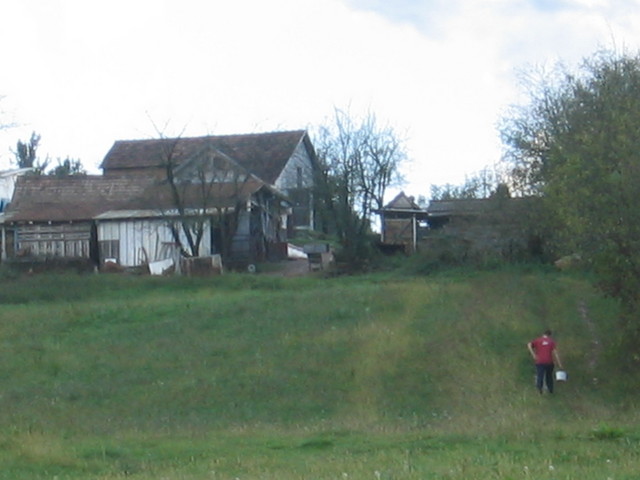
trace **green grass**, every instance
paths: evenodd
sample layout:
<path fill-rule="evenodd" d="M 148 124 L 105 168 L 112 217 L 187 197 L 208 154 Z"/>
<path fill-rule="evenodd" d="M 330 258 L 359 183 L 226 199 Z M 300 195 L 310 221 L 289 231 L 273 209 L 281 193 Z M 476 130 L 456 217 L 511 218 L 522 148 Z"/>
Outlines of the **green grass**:
<path fill-rule="evenodd" d="M 374 275 L 360 277 L 288 279 L 255 275 L 230 275 L 205 279 L 133 277 L 104 275 L 37 275 L 2 279 L 0 287 L 0 479 L 114 479 L 126 476 L 139 479 L 285 479 L 470 479 L 626 479 L 637 478 L 640 450 L 637 401 L 629 386 L 637 384 L 638 375 L 619 370 L 617 304 L 598 295 L 586 278 L 537 269 L 499 269 L 489 272 L 446 271 L 429 277 Z M 533 387 L 533 368 L 524 344 L 548 325 L 555 330 L 570 378 L 553 397 L 539 396 Z M 587 321 L 578 306 L 585 304 Z"/>

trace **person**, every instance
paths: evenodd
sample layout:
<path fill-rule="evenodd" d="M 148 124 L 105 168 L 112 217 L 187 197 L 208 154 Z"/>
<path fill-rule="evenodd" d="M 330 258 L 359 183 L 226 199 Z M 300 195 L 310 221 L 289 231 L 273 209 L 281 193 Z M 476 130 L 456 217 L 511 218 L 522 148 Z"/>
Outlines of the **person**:
<path fill-rule="evenodd" d="M 553 377 L 554 367 L 556 363 L 561 370 L 562 364 L 556 347 L 556 343 L 553 339 L 551 330 L 547 329 L 542 336 L 535 339 L 528 343 L 527 347 L 535 362 L 536 370 L 536 387 L 541 395 L 543 392 L 543 386 L 545 383 L 549 393 L 553 393 L 554 389 L 554 379 Z"/>

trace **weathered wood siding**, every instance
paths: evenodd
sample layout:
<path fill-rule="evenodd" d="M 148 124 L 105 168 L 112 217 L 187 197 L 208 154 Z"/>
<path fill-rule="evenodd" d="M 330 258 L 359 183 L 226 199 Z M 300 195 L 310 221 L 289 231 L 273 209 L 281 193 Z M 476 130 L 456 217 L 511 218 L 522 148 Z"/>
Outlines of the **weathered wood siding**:
<path fill-rule="evenodd" d="M 126 220 L 102 221 L 98 224 L 98 236 L 101 253 L 101 259 L 114 258 L 119 265 L 130 267 L 142 265 L 161 259 L 164 252 L 163 245 L 170 244 L 174 241 L 166 220 L 160 219 L 128 219 Z M 211 243 L 210 228 L 207 227 L 200 245 L 199 255 L 205 256 L 211 254 Z M 184 244 L 188 245 L 185 239 Z"/>
<path fill-rule="evenodd" d="M 385 218 L 383 228 L 383 235 L 382 242 L 386 244 L 401 245 L 405 245 L 412 248 L 415 244 L 417 237 L 417 222 L 415 218 Z"/>
<path fill-rule="evenodd" d="M 237 230 L 232 241 L 232 261 L 239 264 L 259 262 L 265 260 L 269 253 L 270 244 L 275 244 L 283 241 L 283 231 L 281 226 L 282 216 L 279 206 L 280 199 L 267 194 L 258 194 L 254 199 L 254 203 L 250 211 L 245 210 L 239 213 Z"/>
<path fill-rule="evenodd" d="M 21 225 L 15 229 L 15 255 L 20 256 L 56 258 L 90 258 L 91 223 L 48 223 L 45 224 Z"/>
<path fill-rule="evenodd" d="M 304 142 L 300 142 L 276 182 L 275 187 L 284 192 L 293 200 L 293 217 L 294 227 L 312 228 L 314 224 L 313 211 L 312 205 L 313 205 L 312 189 L 314 184 L 313 171 L 313 163 Z"/>

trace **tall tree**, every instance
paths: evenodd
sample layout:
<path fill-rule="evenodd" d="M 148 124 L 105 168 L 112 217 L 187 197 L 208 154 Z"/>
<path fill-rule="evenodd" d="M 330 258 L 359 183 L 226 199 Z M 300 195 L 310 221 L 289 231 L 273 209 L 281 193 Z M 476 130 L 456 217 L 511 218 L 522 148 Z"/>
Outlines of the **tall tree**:
<path fill-rule="evenodd" d="M 598 274 L 604 289 L 621 300 L 631 313 L 640 308 L 640 210 L 637 203 L 640 198 L 640 70 L 640 56 L 602 52 L 584 60 L 580 69 L 574 72 L 562 68 L 543 78 L 530 92 L 530 102 L 515 111 L 513 117 L 506 120 L 502 129 L 507 148 L 507 156 L 511 159 L 524 189 L 544 195 L 548 216 L 555 221 L 559 247 L 566 253 L 579 252 Z"/>
<path fill-rule="evenodd" d="M 364 260 L 369 246 L 368 235 L 373 213 L 384 206 L 384 198 L 387 188 L 401 182 L 399 168 L 406 155 L 402 140 L 390 126 L 379 126 L 375 115 L 370 114 L 361 120 L 354 119 L 346 112 L 336 109 L 333 122 L 320 128 L 316 144 L 321 166 L 319 170 L 316 195 L 322 207 L 320 214 L 324 219 L 325 226 L 337 235 L 347 259 L 355 263 Z"/>
<path fill-rule="evenodd" d="M 41 136 L 33 131 L 30 138 L 26 143 L 18 139 L 15 152 L 14 150 L 15 160 L 18 168 L 33 168 L 33 172 L 36 174 L 43 174 L 49 163 L 49 159 L 41 160 L 38 159 L 37 151 L 40 143 Z"/>

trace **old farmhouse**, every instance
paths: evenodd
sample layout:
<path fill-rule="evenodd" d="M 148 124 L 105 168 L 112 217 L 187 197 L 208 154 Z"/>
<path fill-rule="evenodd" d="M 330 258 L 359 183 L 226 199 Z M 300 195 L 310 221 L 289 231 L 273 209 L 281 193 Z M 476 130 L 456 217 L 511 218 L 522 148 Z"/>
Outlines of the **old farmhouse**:
<path fill-rule="evenodd" d="M 102 162 L 103 175 L 64 177 L 25 176 L 18 179 L 13 199 L 1 219 L 3 258 L 84 258 L 99 266 L 107 260 L 126 267 L 143 265 L 162 259 L 177 245 L 188 256 L 205 256 L 217 253 L 224 254 L 226 262 L 253 263 L 283 250 L 282 245 L 295 230 L 313 228 L 313 171 L 316 161 L 314 149 L 305 131 L 168 139 L 116 141 Z"/>

